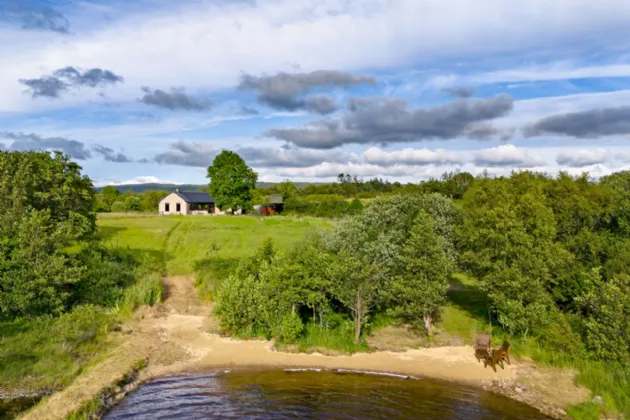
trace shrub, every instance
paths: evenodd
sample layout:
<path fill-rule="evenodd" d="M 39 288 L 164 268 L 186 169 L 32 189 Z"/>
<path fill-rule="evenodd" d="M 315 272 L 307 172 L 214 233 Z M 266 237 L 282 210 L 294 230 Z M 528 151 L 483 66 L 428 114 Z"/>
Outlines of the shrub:
<path fill-rule="evenodd" d="M 111 206 L 111 211 L 114 212 L 121 212 L 125 211 L 125 203 L 122 201 L 115 201 Z"/>

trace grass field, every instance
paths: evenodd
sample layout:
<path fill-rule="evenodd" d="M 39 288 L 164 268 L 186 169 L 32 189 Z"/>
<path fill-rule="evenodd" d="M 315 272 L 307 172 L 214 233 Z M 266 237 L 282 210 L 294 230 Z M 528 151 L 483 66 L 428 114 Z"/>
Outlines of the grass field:
<path fill-rule="evenodd" d="M 176 275 L 195 274 L 202 287 L 202 291 L 209 291 L 213 285 L 209 284 L 220 280 L 220 276 L 226 273 L 236 263 L 237 259 L 251 253 L 267 238 L 271 238 L 280 249 L 287 250 L 308 235 L 332 226 L 327 222 L 313 218 L 274 217 L 266 218 L 243 216 L 226 216 L 214 217 L 192 216 L 154 216 L 117 214 L 99 215 L 98 224 L 101 236 L 108 246 L 127 248 L 148 264 L 154 265 L 165 275 Z"/>

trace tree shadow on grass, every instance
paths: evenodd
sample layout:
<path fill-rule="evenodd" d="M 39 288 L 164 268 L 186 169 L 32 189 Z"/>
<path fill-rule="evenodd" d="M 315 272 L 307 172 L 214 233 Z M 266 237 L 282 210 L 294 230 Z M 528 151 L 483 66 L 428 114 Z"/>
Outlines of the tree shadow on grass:
<path fill-rule="evenodd" d="M 110 226 L 99 226 L 98 229 L 97 237 L 102 240 L 105 241 L 114 237 L 120 232 L 125 230 L 127 229 L 126 227 Z"/>
<path fill-rule="evenodd" d="M 473 317 L 482 321 L 488 322 L 488 299 L 487 294 L 480 289 L 478 285 L 464 284 L 458 277 L 452 276 L 450 282 L 450 287 L 447 296 L 452 303 L 459 308 L 467 312 Z"/>

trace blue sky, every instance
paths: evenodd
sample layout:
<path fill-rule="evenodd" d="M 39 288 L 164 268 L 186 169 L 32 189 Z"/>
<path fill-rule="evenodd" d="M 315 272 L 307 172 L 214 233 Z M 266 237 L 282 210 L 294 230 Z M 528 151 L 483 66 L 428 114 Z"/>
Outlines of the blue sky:
<path fill-rule="evenodd" d="M 242 0 L 146 0 L 130 2 L 117 0 L 0 0 L 0 92 L 0 149 L 61 149 L 76 159 L 97 185 L 154 181 L 205 183 L 206 168 L 221 149 L 236 150 L 259 174 L 260 180 L 328 181 L 343 173 L 414 183 L 456 169 L 500 175 L 517 169 L 590 174 L 595 177 L 630 168 L 630 4 L 627 0 L 588 1 L 584 0 L 448 0 Z"/>

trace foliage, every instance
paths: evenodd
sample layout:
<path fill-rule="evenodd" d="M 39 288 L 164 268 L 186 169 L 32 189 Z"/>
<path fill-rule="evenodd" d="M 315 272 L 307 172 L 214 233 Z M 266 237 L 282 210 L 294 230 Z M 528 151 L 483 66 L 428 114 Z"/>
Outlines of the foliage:
<path fill-rule="evenodd" d="M 288 199 L 295 197 L 298 193 L 297 187 L 291 181 L 287 180 L 285 180 L 277 186 L 279 192 L 285 200 Z"/>
<path fill-rule="evenodd" d="M 114 212 L 122 212 L 126 210 L 125 207 L 125 202 L 121 200 L 117 201 L 115 201 L 111 206 L 111 211 Z"/>
<path fill-rule="evenodd" d="M 597 358 L 604 360 L 626 361 L 630 359 L 630 277 L 626 276 L 620 277 L 614 277 L 605 282 L 601 277 L 598 269 L 594 269 L 589 286 L 589 291 L 576 299 L 577 304 L 584 314 L 583 326 L 585 343 L 590 352 Z"/>
<path fill-rule="evenodd" d="M 215 199 L 215 203 L 218 208 L 222 210 L 230 209 L 248 211 L 252 209 L 252 192 L 256 186 L 256 182 L 258 177 L 256 173 L 246 165 L 245 161 L 235 152 L 224 150 L 215 158 L 212 165 L 208 167 L 208 177 L 210 181 L 208 192 Z"/>
<path fill-rule="evenodd" d="M 105 336 L 116 320 L 103 310 L 92 305 L 77 307 L 59 317 L 45 316 L 29 321 L 22 319 L 0 323 L 2 334 L 0 342 L 0 381 L 6 389 L 20 388 L 25 389 L 54 389 L 67 385 L 80 371 L 83 365 L 106 347 Z"/>
<path fill-rule="evenodd" d="M 322 217 L 333 218 L 358 213 L 357 205 L 347 202 L 343 197 L 332 195 L 313 195 L 311 196 L 295 197 L 289 198 L 284 200 L 284 211 L 286 214 L 307 215 L 317 217 Z"/>
<path fill-rule="evenodd" d="M 395 275 L 384 292 L 390 304 L 390 311 L 395 316 L 405 318 L 413 325 L 417 327 L 423 324 L 429 335 L 432 335 L 432 327 L 435 320 L 437 311 L 445 304 L 448 287 L 448 277 L 452 268 L 452 264 L 445 251 L 442 238 L 436 233 L 433 220 L 428 214 L 421 210 L 413 223 L 409 238 L 401 250 L 399 259 L 394 270 Z"/>
<path fill-rule="evenodd" d="M 136 198 L 138 197 L 128 196 L 124 201 L 124 210 L 127 211 L 139 211 L 141 208 L 141 204 L 140 199 Z"/>

